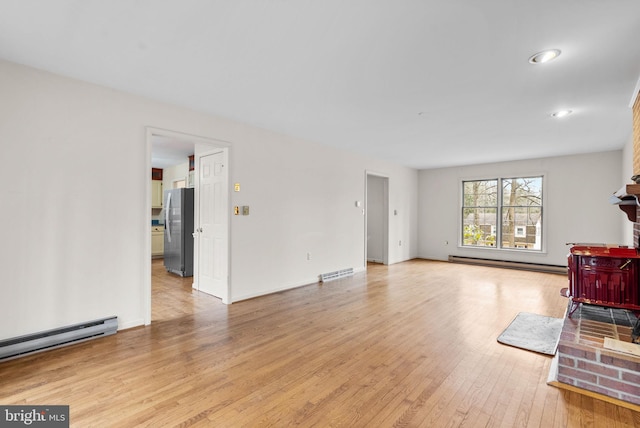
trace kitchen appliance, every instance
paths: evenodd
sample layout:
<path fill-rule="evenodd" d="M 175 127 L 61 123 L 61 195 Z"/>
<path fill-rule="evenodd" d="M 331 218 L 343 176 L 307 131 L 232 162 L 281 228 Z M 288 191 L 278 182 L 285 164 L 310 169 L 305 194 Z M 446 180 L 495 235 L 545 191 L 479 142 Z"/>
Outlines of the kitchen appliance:
<path fill-rule="evenodd" d="M 193 240 L 194 224 L 194 188 L 182 188 L 178 189 L 164 190 L 165 227 L 164 236 L 164 265 L 167 271 L 184 277 L 193 276 L 194 238 Z"/>

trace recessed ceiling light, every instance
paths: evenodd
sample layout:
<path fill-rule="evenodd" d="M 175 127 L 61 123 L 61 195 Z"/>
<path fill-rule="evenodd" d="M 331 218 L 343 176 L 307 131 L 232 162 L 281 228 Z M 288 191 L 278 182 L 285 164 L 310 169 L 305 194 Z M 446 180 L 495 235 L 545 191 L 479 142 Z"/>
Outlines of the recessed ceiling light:
<path fill-rule="evenodd" d="M 557 49 L 551 49 L 553 50 L 548 50 L 540 52 L 535 54 L 529 58 L 529 62 L 533 64 L 542 64 L 550 61 L 556 58 L 560 55 L 561 51 Z"/>
<path fill-rule="evenodd" d="M 567 116 L 573 112 L 570 110 L 561 110 L 551 114 L 551 116 L 558 118 L 566 117 Z"/>

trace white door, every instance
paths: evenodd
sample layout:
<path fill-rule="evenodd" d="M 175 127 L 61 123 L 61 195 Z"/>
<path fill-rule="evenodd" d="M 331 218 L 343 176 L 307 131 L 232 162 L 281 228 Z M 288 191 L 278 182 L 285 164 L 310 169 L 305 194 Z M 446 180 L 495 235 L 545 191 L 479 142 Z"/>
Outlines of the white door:
<path fill-rule="evenodd" d="M 198 158 L 199 166 L 199 179 L 198 186 L 199 210 L 197 232 L 198 257 L 197 284 L 199 290 L 220 298 L 226 303 L 228 299 L 228 226 L 227 189 L 226 154 L 223 150 L 216 153 L 205 155 Z"/>

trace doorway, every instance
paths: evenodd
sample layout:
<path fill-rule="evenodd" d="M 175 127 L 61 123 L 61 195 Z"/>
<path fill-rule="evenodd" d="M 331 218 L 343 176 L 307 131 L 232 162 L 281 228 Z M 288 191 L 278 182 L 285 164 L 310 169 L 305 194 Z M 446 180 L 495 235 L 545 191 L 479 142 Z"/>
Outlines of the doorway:
<path fill-rule="evenodd" d="M 388 257 L 389 213 L 389 178 L 383 175 L 371 172 L 366 172 L 366 206 L 365 211 L 366 215 L 365 248 L 365 265 L 368 263 L 381 263 L 385 265 L 389 263 Z"/>
<path fill-rule="evenodd" d="M 194 187 L 194 193 L 198 196 L 198 173 L 199 167 L 198 163 L 193 161 L 200 155 L 212 151 L 224 153 L 225 168 L 221 171 L 224 175 L 225 182 L 228 182 L 228 143 L 208 138 L 155 128 L 148 127 L 146 136 L 147 152 L 147 159 L 145 173 L 149 177 L 146 171 L 151 171 L 152 166 L 160 160 L 164 162 L 159 165 L 169 165 L 172 161 L 167 158 L 175 157 L 175 163 L 181 163 L 178 169 L 179 173 L 171 175 L 167 182 L 168 188 L 177 187 L 182 187 L 182 180 L 185 180 L 187 187 Z M 218 265 L 223 263 L 228 272 L 229 254 L 228 236 L 229 232 L 229 221 L 222 223 L 223 233 L 227 237 L 226 245 L 219 246 L 215 254 L 210 254 L 208 258 L 198 257 L 197 231 L 200 226 L 197 222 L 200 217 L 200 206 L 197 197 L 194 203 L 194 230 L 188 233 L 194 233 L 194 276 L 190 279 L 193 289 L 205 292 L 199 288 L 198 276 L 203 263 Z M 147 227 L 149 235 L 147 239 L 148 245 L 145 280 L 143 284 L 143 290 L 145 301 L 145 325 L 150 324 L 152 319 L 152 287 L 151 242 L 151 228 Z M 220 190 L 224 197 L 218 195 L 215 199 L 217 209 L 225 213 L 229 212 L 228 199 L 228 186 L 224 185 Z M 153 216 L 151 206 L 151 180 L 147 179 L 147 224 L 152 224 L 152 220 L 160 218 L 161 215 Z M 225 303 L 229 303 L 229 290 L 228 275 L 224 276 L 223 294 L 217 296 Z M 187 162 L 187 166 L 181 165 Z M 193 165 L 190 171 L 189 165 Z"/>

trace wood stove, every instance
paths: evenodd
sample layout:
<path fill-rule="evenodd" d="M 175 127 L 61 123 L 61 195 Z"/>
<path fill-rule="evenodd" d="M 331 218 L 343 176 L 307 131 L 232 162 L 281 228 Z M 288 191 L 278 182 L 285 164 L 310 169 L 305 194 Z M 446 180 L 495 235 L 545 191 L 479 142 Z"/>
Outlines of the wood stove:
<path fill-rule="evenodd" d="M 640 283 L 639 279 L 640 271 L 640 255 L 637 249 L 624 246 L 609 246 L 573 245 L 568 256 L 568 270 L 569 288 L 561 289 L 561 294 L 571 299 L 569 318 L 581 303 L 631 310 L 640 315 Z"/>

